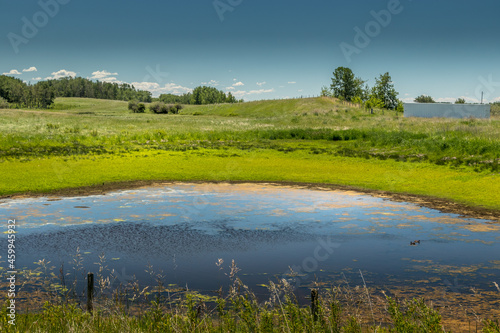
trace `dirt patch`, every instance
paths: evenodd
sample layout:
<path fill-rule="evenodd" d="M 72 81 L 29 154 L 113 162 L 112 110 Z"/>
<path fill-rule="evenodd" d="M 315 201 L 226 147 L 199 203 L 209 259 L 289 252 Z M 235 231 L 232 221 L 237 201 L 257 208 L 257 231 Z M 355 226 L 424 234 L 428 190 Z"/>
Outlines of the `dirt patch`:
<path fill-rule="evenodd" d="M 172 181 L 150 180 L 148 181 L 137 181 L 106 183 L 99 185 L 65 189 L 44 193 L 36 193 L 30 192 L 18 195 L 0 196 L 0 199 L 11 198 L 25 198 L 46 196 L 50 197 L 73 196 L 102 195 L 112 191 L 123 190 L 145 187 L 156 186 L 163 186 L 171 184 L 263 184 L 281 187 L 285 186 L 289 187 L 328 191 L 334 190 L 351 191 L 367 194 L 375 197 L 384 198 L 398 202 L 407 202 L 448 213 L 458 214 L 465 217 L 491 220 L 496 223 L 500 223 L 500 210 L 490 209 L 482 207 L 474 207 L 440 198 L 419 195 L 400 193 L 395 193 L 384 191 L 367 189 L 341 185 L 318 183 L 285 182 L 247 181 L 225 181 L 221 182 L 199 181 Z"/>

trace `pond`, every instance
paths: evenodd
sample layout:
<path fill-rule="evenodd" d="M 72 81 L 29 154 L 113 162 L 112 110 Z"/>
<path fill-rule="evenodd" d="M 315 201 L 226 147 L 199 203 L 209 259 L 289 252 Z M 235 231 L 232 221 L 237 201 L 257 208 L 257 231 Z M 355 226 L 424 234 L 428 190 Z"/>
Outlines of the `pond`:
<path fill-rule="evenodd" d="M 464 294 L 478 291 L 498 302 L 494 281 L 500 283 L 500 225 L 490 221 L 466 218 L 407 203 L 396 202 L 351 191 L 311 189 L 267 184 L 165 184 L 161 186 L 112 192 L 107 194 L 80 197 L 4 199 L 0 203 L 0 215 L 3 221 L 1 238 L 2 244 L 7 244 L 7 219 L 16 219 L 16 267 L 35 268 L 34 262 L 44 259 L 65 272 L 71 272 L 78 249 L 84 270 L 94 272 L 98 271 L 99 254 L 105 254 L 107 269 L 115 269 L 116 283 L 126 283 L 135 278 L 142 284 L 152 284 L 151 270 L 163 276 L 166 283 L 208 293 L 228 284 L 229 267 L 233 259 L 240 270 L 237 276 L 258 295 L 265 297 L 267 290 L 263 285 L 284 277 L 295 287 L 298 294 L 306 295 L 311 285 L 323 286 L 345 283 L 389 290 L 410 287 L 419 295 L 438 290 Z M 4 250 L 2 266 L 6 266 Z"/>

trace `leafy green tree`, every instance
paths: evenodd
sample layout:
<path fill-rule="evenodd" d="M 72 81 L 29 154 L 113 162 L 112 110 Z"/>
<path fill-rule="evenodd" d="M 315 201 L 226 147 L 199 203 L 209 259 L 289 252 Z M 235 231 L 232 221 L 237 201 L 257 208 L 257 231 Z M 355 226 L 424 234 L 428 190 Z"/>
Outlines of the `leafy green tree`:
<path fill-rule="evenodd" d="M 191 98 L 190 104 L 200 105 L 209 104 L 227 103 L 230 99 L 232 103 L 237 101 L 232 95 L 229 95 L 229 99 L 224 92 L 215 88 L 216 87 L 199 86 L 194 89 L 192 93 Z"/>
<path fill-rule="evenodd" d="M 359 78 L 356 78 L 354 74 L 350 68 L 342 67 L 337 67 L 333 73 L 331 88 L 333 92 L 333 96 L 340 99 L 348 101 L 352 101 L 355 96 L 360 96 L 362 93 L 362 88 L 364 81 Z"/>
<path fill-rule="evenodd" d="M 365 103 L 366 108 L 370 108 L 368 109 L 375 108 L 384 108 L 385 106 L 384 102 L 376 97 L 375 95 L 372 95 Z"/>
<path fill-rule="evenodd" d="M 190 104 L 192 96 L 192 94 L 191 93 L 187 93 L 182 95 L 166 94 L 161 94 L 158 99 L 158 100 L 167 104 L 177 104 L 175 103 L 182 104 Z"/>
<path fill-rule="evenodd" d="M 231 92 L 228 92 L 225 103 L 237 103 L 237 101 L 235 97 L 233 96 Z"/>
<path fill-rule="evenodd" d="M 385 108 L 390 109 L 395 109 L 398 104 L 398 93 L 395 89 L 391 77 L 387 71 L 385 74 L 381 74 L 378 78 L 375 79 L 376 81 L 375 85 L 372 90 L 372 94 L 379 100 L 383 101 Z"/>
<path fill-rule="evenodd" d="M 323 86 L 321 89 L 321 96 L 324 97 L 332 97 L 332 91 L 327 86 Z"/>
<path fill-rule="evenodd" d="M 421 95 L 417 97 L 416 97 L 414 101 L 417 103 L 435 103 L 435 100 L 430 96 L 425 95 Z"/>
<path fill-rule="evenodd" d="M 365 84 L 363 88 L 361 89 L 360 98 L 365 102 L 369 99 L 372 93 L 372 89 L 367 85 L 369 84 Z"/>
<path fill-rule="evenodd" d="M 461 98 L 458 98 L 455 102 L 455 104 L 464 104 L 466 103 L 465 99 Z"/>
<path fill-rule="evenodd" d="M 400 100 L 398 100 L 398 103 L 396 107 L 396 111 L 399 112 L 404 112 L 404 105 L 402 101 Z"/>
<path fill-rule="evenodd" d="M 359 96 L 355 96 L 352 100 L 353 103 L 359 104 L 363 105 L 364 103 L 363 99 L 361 99 L 363 98 Z"/>

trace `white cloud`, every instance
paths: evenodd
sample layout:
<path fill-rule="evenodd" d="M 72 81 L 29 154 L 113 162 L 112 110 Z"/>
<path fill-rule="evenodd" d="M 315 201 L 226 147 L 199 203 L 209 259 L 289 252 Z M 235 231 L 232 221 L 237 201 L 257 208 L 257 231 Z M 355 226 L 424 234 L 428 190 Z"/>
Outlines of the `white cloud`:
<path fill-rule="evenodd" d="M 233 86 L 236 87 L 240 86 L 244 86 L 244 82 L 243 84 L 240 80 L 239 82 L 234 83 Z"/>
<path fill-rule="evenodd" d="M 37 68 L 35 67 L 30 67 L 27 69 L 23 69 L 23 72 L 37 72 Z"/>
<path fill-rule="evenodd" d="M 274 89 L 260 89 L 260 90 L 242 91 L 243 90 L 236 91 L 232 93 L 233 95 L 240 98 L 244 96 L 259 94 L 269 93 L 274 92 Z"/>
<path fill-rule="evenodd" d="M 247 93 L 247 95 L 257 94 L 268 93 L 274 92 L 274 89 L 262 89 L 258 90 L 252 90 Z"/>
<path fill-rule="evenodd" d="M 110 83 L 114 83 L 121 84 L 125 82 L 119 80 L 115 77 L 107 77 L 103 78 L 99 81 Z"/>
<path fill-rule="evenodd" d="M 46 77 L 45 80 L 50 80 L 62 78 L 67 77 L 76 77 L 76 72 L 70 71 L 68 71 L 63 69 L 56 72 L 51 73 L 52 77 Z"/>
<path fill-rule="evenodd" d="M 303 89 L 299 89 L 301 90 L 298 90 L 298 92 L 303 92 Z"/>
<path fill-rule="evenodd" d="M 234 87 L 226 87 L 226 90 L 233 90 L 236 88 Z"/>
<path fill-rule="evenodd" d="M 247 94 L 246 91 L 240 91 L 242 90 L 238 91 L 232 92 L 232 95 L 238 98 L 241 98 Z"/>
<path fill-rule="evenodd" d="M 130 84 L 132 84 L 136 89 L 149 91 L 156 97 L 162 94 L 168 94 L 168 93 L 181 95 L 182 94 L 192 92 L 192 89 L 178 85 L 174 83 L 169 83 L 162 86 L 155 82 L 134 82 Z"/>
<path fill-rule="evenodd" d="M 480 99 L 473 98 L 465 96 L 463 96 L 459 97 L 465 99 L 466 103 L 479 103 L 481 102 Z"/>
<path fill-rule="evenodd" d="M 500 102 L 500 97 L 498 97 L 494 99 L 493 98 L 492 102 Z"/>
<path fill-rule="evenodd" d="M 261 86 L 266 84 L 268 82 L 263 81 L 265 82 L 257 82 L 256 85 Z"/>
<path fill-rule="evenodd" d="M 402 101 L 404 103 L 412 103 L 414 102 L 414 98 L 410 97 L 406 97 L 408 98 L 403 98 Z"/>
<path fill-rule="evenodd" d="M 15 69 L 13 69 L 8 72 L 3 73 L 2 75 L 19 75 L 23 74 L 21 73 L 17 70 Z"/>
<path fill-rule="evenodd" d="M 108 77 L 118 75 L 118 73 L 112 73 L 105 70 L 101 71 L 96 71 L 92 73 L 92 75 L 91 79 L 100 80 L 104 79 Z M 116 78 L 115 79 L 116 81 Z"/>
<path fill-rule="evenodd" d="M 294 81 L 289 81 L 288 84 L 296 84 L 296 82 Z"/>
<path fill-rule="evenodd" d="M 213 80 L 208 81 L 210 82 L 201 82 L 202 86 L 203 85 L 218 86 L 219 85 L 219 81 Z"/>
<path fill-rule="evenodd" d="M 37 78 L 32 78 L 33 81 L 39 81 L 43 79 L 40 77 L 35 77 Z"/>
<path fill-rule="evenodd" d="M 435 99 L 436 102 L 441 103 L 454 103 L 456 100 L 456 98 L 448 97 L 444 98 L 439 98 Z"/>

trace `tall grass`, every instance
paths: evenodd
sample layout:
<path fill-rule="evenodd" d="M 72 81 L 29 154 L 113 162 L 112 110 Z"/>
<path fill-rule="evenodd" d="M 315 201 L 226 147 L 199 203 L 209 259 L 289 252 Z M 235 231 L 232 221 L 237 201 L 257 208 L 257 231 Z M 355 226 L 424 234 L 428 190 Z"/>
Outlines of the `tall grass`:
<path fill-rule="evenodd" d="M 65 272 L 63 266 L 56 275 L 55 268 L 44 260 L 40 260 L 35 270 L 23 270 L 18 291 L 16 325 L 9 325 L 7 301 L 0 307 L 0 331 L 5 332 L 311 332 L 429 332 L 474 331 L 481 327 L 483 332 L 499 332 L 498 320 L 477 319 L 468 330 L 465 322 L 457 324 L 443 319 L 439 311 L 435 309 L 430 301 L 420 298 L 401 300 L 387 295 L 383 298 L 370 296 L 370 288 L 351 288 L 348 283 L 330 287 L 312 287 L 309 303 L 298 300 L 293 287 L 286 279 L 270 280 L 267 285 L 268 292 L 265 298 L 257 297 L 252 291 L 238 276 L 239 269 L 233 261 L 226 269 L 227 282 L 216 294 L 208 295 L 195 291 L 168 285 L 165 276 L 148 265 L 146 270 L 152 278 L 152 284 L 146 286 L 133 279 L 125 283 L 117 283 L 117 273 L 107 267 L 105 256 L 101 255 L 97 264 L 95 301 L 92 314 L 86 310 L 84 297 L 85 291 L 81 285 L 86 274 L 82 267 L 82 258 L 77 250 L 70 272 Z"/>

